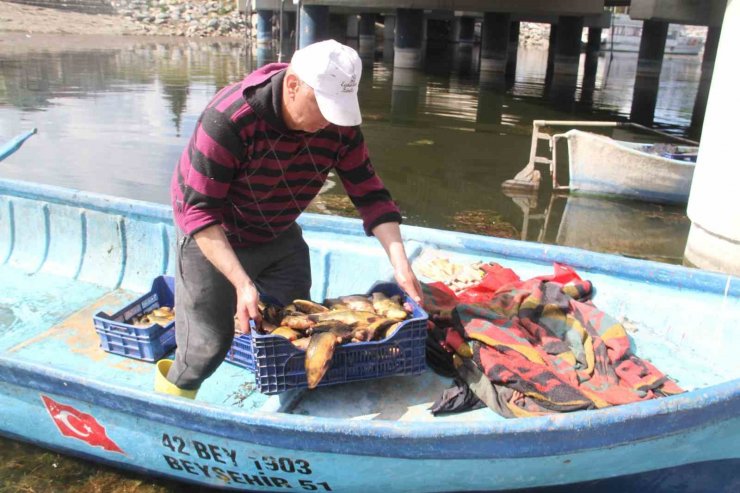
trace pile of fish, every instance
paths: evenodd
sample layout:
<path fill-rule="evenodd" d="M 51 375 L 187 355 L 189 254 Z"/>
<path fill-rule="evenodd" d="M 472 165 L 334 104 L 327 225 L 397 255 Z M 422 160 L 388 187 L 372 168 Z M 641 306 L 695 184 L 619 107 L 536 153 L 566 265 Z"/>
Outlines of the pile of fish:
<path fill-rule="evenodd" d="M 380 292 L 375 292 L 370 295 L 352 295 L 331 299 L 326 299 L 323 304 L 298 299 L 284 307 L 260 304 L 263 322 L 258 331 L 264 334 L 271 334 L 286 338 L 296 347 L 306 352 L 305 365 L 309 389 L 313 389 L 318 385 L 330 367 L 336 346 L 343 343 L 383 340 L 393 335 L 410 313 L 402 304 L 400 295 L 389 297 Z"/>
<path fill-rule="evenodd" d="M 166 325 L 175 319 L 175 313 L 174 308 L 164 306 L 152 310 L 134 318 L 131 323 L 135 326 L 149 326 L 156 323 L 164 327 Z"/>

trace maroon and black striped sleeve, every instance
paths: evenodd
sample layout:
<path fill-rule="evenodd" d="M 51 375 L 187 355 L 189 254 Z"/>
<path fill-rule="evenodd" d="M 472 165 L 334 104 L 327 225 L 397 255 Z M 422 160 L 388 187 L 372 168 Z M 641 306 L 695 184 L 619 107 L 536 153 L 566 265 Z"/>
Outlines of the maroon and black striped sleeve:
<path fill-rule="evenodd" d="M 364 230 L 368 236 L 372 236 L 372 230 L 378 225 L 389 222 L 402 223 L 402 218 L 399 209 L 381 180 L 376 174 L 369 157 L 369 152 L 363 135 L 359 127 L 341 128 L 342 139 L 346 139 L 347 144 L 340 153 L 336 169 L 348 195 L 362 217 Z"/>
<path fill-rule="evenodd" d="M 232 182 L 239 168 L 244 150 L 243 140 L 237 128 L 224 113 L 210 106 L 203 113 L 191 139 L 178 165 L 178 183 L 182 203 L 181 216 L 178 221 L 186 234 L 191 235 L 211 225 L 222 223 L 224 203 Z"/>

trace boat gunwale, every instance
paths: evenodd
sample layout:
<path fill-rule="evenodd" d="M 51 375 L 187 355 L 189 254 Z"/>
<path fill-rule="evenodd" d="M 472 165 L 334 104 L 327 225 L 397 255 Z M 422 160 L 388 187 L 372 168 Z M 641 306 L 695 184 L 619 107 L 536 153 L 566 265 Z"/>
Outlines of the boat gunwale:
<path fill-rule="evenodd" d="M 696 168 L 696 162 L 685 161 L 668 158 L 655 154 L 648 153 L 624 144 L 634 144 L 641 145 L 645 142 L 631 142 L 618 140 L 607 136 L 577 129 L 572 129 L 564 134 L 568 140 L 570 146 L 570 140 L 574 135 L 578 138 L 578 134 L 584 134 L 602 141 L 606 144 L 616 147 L 622 150 L 642 157 L 672 165 L 679 166 L 683 168 Z"/>
<path fill-rule="evenodd" d="M 475 250 L 500 256 L 548 266 L 555 262 L 591 272 L 612 275 L 616 277 L 666 285 L 674 289 L 682 288 L 723 295 L 740 297 L 740 278 L 733 275 L 687 267 L 590 251 L 574 247 L 544 244 L 451 231 L 437 230 L 417 226 L 401 225 L 405 241 L 413 241 L 426 246 L 442 246 L 452 251 L 461 252 Z M 0 179 L 0 195 L 5 194 L 33 200 L 43 200 L 65 206 L 77 207 L 138 218 L 165 221 L 172 227 L 172 213 L 169 205 L 141 201 L 54 186 L 14 180 Z M 360 219 L 309 213 L 303 213 L 297 222 L 305 229 L 360 237 L 364 236 Z"/>
<path fill-rule="evenodd" d="M 74 374 L 28 362 L 0 356 L 0 380 L 12 385 L 86 402 L 93 408 L 100 407 L 141 417 L 166 425 L 232 440 L 288 449 L 351 455 L 415 459 L 509 459 L 563 455 L 667 437 L 735 418 L 740 414 L 740 378 L 676 395 L 608 408 L 500 421 L 400 421 L 364 420 L 296 415 L 279 412 L 251 412 L 139 390 L 87 379 Z M 477 447 L 468 447 L 474 438 Z"/>

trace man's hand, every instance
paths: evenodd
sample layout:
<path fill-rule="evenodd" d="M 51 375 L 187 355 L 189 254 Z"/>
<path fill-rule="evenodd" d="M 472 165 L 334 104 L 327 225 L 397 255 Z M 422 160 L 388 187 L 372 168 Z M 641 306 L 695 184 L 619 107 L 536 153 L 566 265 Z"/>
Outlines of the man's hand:
<path fill-rule="evenodd" d="M 413 300 L 419 304 L 423 302 L 422 292 L 420 284 L 412 270 L 405 252 L 400 232 L 399 224 L 395 222 L 383 223 L 375 227 L 372 232 L 380 242 L 384 248 L 394 269 L 394 277 L 399 285 Z"/>
<path fill-rule="evenodd" d="M 261 323 L 262 318 L 258 308 L 259 294 L 254 284 L 250 280 L 241 288 L 237 290 L 237 304 L 236 313 L 239 326 L 239 330 L 243 333 L 250 333 L 249 321 L 253 319 L 257 326 Z"/>
<path fill-rule="evenodd" d="M 404 268 L 396 268 L 394 271 L 394 276 L 398 284 L 409 296 L 412 299 L 418 304 L 422 304 L 422 291 L 420 283 L 407 262 Z"/>
<path fill-rule="evenodd" d="M 208 227 L 194 234 L 195 241 L 207 259 L 229 280 L 236 290 L 237 303 L 236 312 L 239 328 L 244 333 L 249 333 L 249 321 L 254 320 L 256 324 L 261 323 L 261 316 L 258 309 L 259 294 L 254 284 L 245 271 L 229 243 L 221 226 L 217 224 Z"/>

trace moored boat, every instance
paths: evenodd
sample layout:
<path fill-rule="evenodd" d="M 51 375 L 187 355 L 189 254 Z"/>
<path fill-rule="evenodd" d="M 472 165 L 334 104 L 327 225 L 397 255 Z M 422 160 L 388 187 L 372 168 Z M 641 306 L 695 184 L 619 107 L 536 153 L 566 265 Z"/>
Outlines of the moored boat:
<path fill-rule="evenodd" d="M 514 178 L 503 183 L 502 188 L 513 190 L 535 190 L 539 188 L 540 176 L 535 167 L 538 163 L 549 164 L 553 190 L 619 197 L 649 202 L 682 204 L 688 201 L 698 150 L 698 143 L 629 122 L 547 121 L 536 119 L 533 123 L 532 141 L 529 162 Z M 574 127 L 609 128 L 631 128 L 656 134 L 662 138 L 677 141 L 681 144 L 636 143 L 617 140 L 599 134 L 579 130 Z M 568 184 L 562 184 L 558 177 L 562 172 L 558 165 L 558 143 L 563 139 L 567 140 L 569 175 Z M 541 139 L 549 143 L 549 157 L 538 155 L 538 143 Z M 567 132 L 552 134 L 542 131 L 543 127 L 570 127 Z"/>
<path fill-rule="evenodd" d="M 37 129 L 33 128 L 32 130 L 24 132 L 18 135 L 4 144 L 0 145 L 0 161 L 1 161 L 8 157 L 19 149 L 23 144 L 27 140 L 32 136 L 37 133 Z"/>
<path fill-rule="evenodd" d="M 592 411 L 507 420 L 487 409 L 434 418 L 427 409 L 450 381 L 429 371 L 417 376 L 396 377 L 265 396 L 254 390 L 250 371 L 224 363 L 204 385 L 195 402 L 152 392 L 154 365 L 101 351 L 91 317 L 101 310 L 111 313 L 149 289 L 153 277 L 174 272 L 174 232 L 167 206 L 0 179 L 0 409 L 0 434 L 123 468 L 209 486 L 256 491 L 432 492 L 455 491 L 492 491 L 600 482 L 599 491 L 625 484 L 651 484 L 653 492 L 672 485 L 680 476 L 711 491 L 734 491 L 740 457 L 740 370 L 734 350 L 740 318 L 740 278 L 566 248 L 413 227 L 402 228 L 411 257 L 433 246 L 460 261 L 496 261 L 528 277 L 544 273 L 554 261 L 571 265 L 597 286 L 596 304 L 603 310 L 633 325 L 631 336 L 639 354 L 663 369 L 689 392 L 669 397 Z M 377 241 L 365 237 L 357 220 L 305 214 L 301 222 L 311 253 L 314 280 L 312 300 L 367 289 L 372 283 L 392 276 Z M 672 482 L 654 481 L 661 473 Z"/>
<path fill-rule="evenodd" d="M 643 21 L 632 19 L 628 14 L 612 14 L 611 27 L 603 31 L 602 36 L 605 51 L 626 52 L 639 52 L 643 28 Z M 692 36 L 685 32 L 684 26 L 676 24 L 669 24 L 664 50 L 664 54 L 681 55 L 698 55 L 702 50 L 704 43 L 704 39 L 698 36 Z"/>
<path fill-rule="evenodd" d="M 698 148 L 693 146 L 674 146 L 670 148 L 654 144 L 634 143 L 615 140 L 605 136 L 578 130 L 571 130 L 565 133 L 553 136 L 554 141 L 563 138 L 567 140 L 569 160 L 569 189 L 574 192 L 607 195 L 615 195 L 649 202 L 672 203 L 684 203 L 688 201 Z"/>

